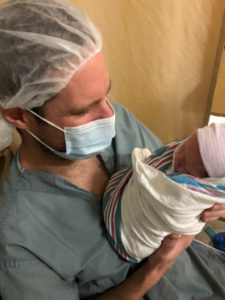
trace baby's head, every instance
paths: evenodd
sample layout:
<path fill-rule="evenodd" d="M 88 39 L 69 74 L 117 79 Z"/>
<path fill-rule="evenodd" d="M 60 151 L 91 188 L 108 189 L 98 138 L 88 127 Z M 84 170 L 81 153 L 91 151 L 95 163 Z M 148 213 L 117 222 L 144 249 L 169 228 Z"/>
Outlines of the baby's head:
<path fill-rule="evenodd" d="M 221 123 L 214 123 L 210 125 L 199 129 L 198 128 L 197 132 L 184 142 L 178 149 L 175 154 L 174 161 L 174 168 L 176 172 L 184 173 L 192 175 L 199 178 L 208 177 L 212 177 L 219 178 L 225 176 L 225 124 Z"/>

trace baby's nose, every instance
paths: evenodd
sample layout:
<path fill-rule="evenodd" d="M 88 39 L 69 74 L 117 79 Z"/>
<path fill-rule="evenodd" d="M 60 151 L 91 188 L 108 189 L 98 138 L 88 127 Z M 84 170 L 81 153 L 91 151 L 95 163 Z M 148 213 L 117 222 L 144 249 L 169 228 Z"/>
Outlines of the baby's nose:
<path fill-rule="evenodd" d="M 177 157 L 178 158 L 175 158 L 174 164 L 174 168 L 176 172 L 183 173 L 184 173 L 184 162 L 181 158 Z"/>

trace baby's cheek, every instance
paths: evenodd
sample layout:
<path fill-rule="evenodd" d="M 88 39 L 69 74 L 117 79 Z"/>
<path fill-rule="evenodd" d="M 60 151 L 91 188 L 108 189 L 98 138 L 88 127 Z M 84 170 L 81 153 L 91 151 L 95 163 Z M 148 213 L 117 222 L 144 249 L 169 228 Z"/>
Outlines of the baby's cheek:
<path fill-rule="evenodd" d="M 180 172 L 181 172 L 181 168 L 183 170 L 185 158 L 185 152 L 184 145 L 181 145 L 179 149 L 178 148 L 176 152 L 175 150 L 174 157 L 174 167 L 175 171 Z"/>
<path fill-rule="evenodd" d="M 175 157 L 174 162 L 174 167 L 175 171 L 179 172 L 181 167 L 182 167 L 182 161 L 181 157 L 177 156 L 179 157 Z"/>

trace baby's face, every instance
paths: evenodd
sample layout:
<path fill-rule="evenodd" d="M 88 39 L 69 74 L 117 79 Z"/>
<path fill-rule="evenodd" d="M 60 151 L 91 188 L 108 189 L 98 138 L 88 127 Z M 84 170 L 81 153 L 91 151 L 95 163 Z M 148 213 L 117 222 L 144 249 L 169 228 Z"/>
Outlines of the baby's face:
<path fill-rule="evenodd" d="M 181 173 L 185 173 L 199 178 L 208 177 L 208 176 L 203 163 L 201 157 L 198 144 L 197 135 L 197 134 L 192 135 L 187 141 L 182 144 L 175 154 L 174 161 L 174 167 L 175 171 Z"/>

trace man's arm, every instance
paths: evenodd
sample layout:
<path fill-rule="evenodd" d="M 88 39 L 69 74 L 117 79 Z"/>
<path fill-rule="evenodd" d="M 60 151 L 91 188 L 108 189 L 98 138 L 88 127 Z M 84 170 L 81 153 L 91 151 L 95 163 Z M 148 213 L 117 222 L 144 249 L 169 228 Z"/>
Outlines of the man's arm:
<path fill-rule="evenodd" d="M 176 260 L 179 255 L 189 246 L 194 237 L 194 236 L 180 236 L 173 234 L 166 237 L 157 251 L 149 257 L 143 266 L 141 267 L 122 283 L 106 292 L 100 295 L 95 297 L 89 298 L 89 300 L 139 300 L 160 280 L 170 267 Z"/>

